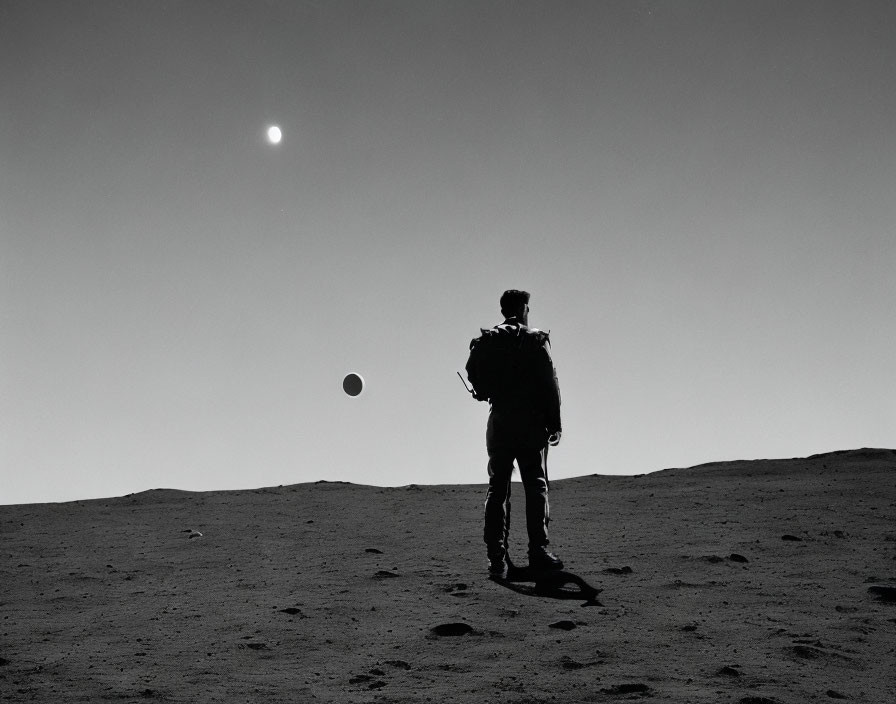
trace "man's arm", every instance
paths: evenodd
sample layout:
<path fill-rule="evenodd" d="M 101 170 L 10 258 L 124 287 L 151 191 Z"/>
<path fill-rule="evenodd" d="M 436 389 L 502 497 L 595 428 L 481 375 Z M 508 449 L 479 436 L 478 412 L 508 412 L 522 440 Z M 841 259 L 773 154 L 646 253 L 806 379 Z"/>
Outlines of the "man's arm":
<path fill-rule="evenodd" d="M 481 351 L 477 346 L 481 342 L 481 338 L 475 338 L 470 345 L 470 353 L 465 369 L 469 381 L 473 389 L 472 396 L 478 401 L 487 401 L 488 399 L 481 391 L 482 387 L 480 371 L 480 363 Z"/>
<path fill-rule="evenodd" d="M 560 408 L 561 402 L 558 377 L 549 352 L 549 344 L 546 339 L 541 346 L 538 353 L 539 365 L 539 373 L 545 406 L 546 420 L 547 431 L 552 435 L 562 431 Z"/>

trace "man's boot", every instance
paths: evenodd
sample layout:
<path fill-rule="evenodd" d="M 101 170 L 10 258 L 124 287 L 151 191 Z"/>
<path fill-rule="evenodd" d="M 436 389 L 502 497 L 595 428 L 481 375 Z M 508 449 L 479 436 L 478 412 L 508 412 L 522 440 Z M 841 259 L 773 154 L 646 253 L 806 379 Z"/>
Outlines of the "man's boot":
<path fill-rule="evenodd" d="M 488 561 L 489 559 L 488 571 L 489 575 L 494 578 L 502 579 L 507 576 L 506 550 L 502 547 L 500 548 L 489 548 L 488 553 Z"/>
<path fill-rule="evenodd" d="M 540 570 L 559 570 L 563 568 L 563 563 L 557 556 L 548 551 L 544 545 L 536 548 L 530 548 L 529 553 L 529 565 L 531 569 Z"/>

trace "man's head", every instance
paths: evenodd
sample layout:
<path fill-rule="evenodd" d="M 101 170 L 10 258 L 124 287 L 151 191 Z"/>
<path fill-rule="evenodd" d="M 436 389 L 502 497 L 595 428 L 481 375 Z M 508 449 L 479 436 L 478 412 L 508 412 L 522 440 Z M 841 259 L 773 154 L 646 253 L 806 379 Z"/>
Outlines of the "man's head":
<path fill-rule="evenodd" d="M 517 317 L 524 325 L 528 325 L 528 318 L 530 294 L 525 291 L 512 289 L 504 292 L 501 297 L 500 302 L 501 311 L 505 318 Z"/>

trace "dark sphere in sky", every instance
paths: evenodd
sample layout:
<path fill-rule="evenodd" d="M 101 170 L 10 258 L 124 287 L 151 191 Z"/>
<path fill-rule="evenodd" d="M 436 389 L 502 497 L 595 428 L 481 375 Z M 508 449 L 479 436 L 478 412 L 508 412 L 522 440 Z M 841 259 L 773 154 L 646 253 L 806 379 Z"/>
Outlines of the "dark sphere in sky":
<path fill-rule="evenodd" d="M 364 381 L 360 375 L 356 373 L 350 373 L 343 379 L 343 388 L 346 394 L 350 396 L 358 396 L 363 391 Z"/>

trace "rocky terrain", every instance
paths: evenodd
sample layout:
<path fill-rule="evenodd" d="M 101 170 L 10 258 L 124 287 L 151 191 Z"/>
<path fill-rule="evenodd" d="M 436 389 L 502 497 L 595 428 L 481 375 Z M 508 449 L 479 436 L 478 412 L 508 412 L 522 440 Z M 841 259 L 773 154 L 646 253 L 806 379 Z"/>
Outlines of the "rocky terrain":
<path fill-rule="evenodd" d="M 541 590 L 532 584 L 489 581 L 480 531 L 485 485 L 378 487 L 323 482 L 248 491 L 195 493 L 162 489 L 113 499 L 0 507 L 0 690 L 4 702 L 479 702 L 493 699 L 510 704 L 635 701 L 698 704 L 798 704 L 833 701 L 890 704 L 896 700 L 896 450 L 853 450 L 799 459 L 723 462 L 632 477 L 595 475 L 552 482 L 552 546 L 572 573 L 601 592 L 589 600 L 574 583 Z M 515 517 L 512 539 L 523 539 L 522 485 L 514 483 Z M 513 551 L 522 563 L 525 549 L 517 543 Z"/>

